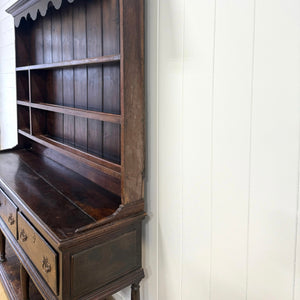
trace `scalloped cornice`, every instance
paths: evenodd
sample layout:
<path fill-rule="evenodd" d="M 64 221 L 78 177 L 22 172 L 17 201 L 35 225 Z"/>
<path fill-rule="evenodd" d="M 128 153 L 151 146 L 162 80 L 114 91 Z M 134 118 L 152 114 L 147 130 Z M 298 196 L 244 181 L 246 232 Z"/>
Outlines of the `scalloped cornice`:
<path fill-rule="evenodd" d="M 18 27 L 22 18 L 28 19 L 28 15 L 34 20 L 36 20 L 38 12 L 39 11 L 42 16 L 46 15 L 49 3 L 51 2 L 56 9 L 60 9 L 62 2 L 62 0 L 20 0 L 16 2 L 16 3 L 6 10 L 9 14 L 13 15 L 14 19 L 15 26 Z M 66 0 L 70 3 L 74 2 L 76 0 Z"/>

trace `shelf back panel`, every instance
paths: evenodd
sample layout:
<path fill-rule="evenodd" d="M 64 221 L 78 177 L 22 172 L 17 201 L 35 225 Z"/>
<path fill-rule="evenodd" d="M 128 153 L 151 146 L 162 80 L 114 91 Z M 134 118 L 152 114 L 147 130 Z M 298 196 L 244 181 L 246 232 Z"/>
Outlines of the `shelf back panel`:
<path fill-rule="evenodd" d="M 103 159 L 116 164 L 120 164 L 121 160 L 120 137 L 120 125 L 96 120 L 91 120 L 86 118 L 66 115 L 66 114 L 51 112 L 33 108 L 32 113 L 33 135 L 36 136 L 43 136 L 48 137 L 58 142 Z M 21 106 L 20 109 L 24 107 Z"/>
<path fill-rule="evenodd" d="M 33 22 L 30 18 L 27 22 L 23 19 L 20 27 L 16 28 L 16 35 L 17 67 L 29 65 L 44 64 L 79 59 L 98 57 L 105 55 L 114 55 L 120 53 L 120 25 L 119 4 L 119 0 L 89 0 L 85 1 L 76 1 L 71 4 L 64 0 L 61 9 L 56 11 L 54 7 L 49 7 L 46 16 L 42 17 L 39 13 L 37 19 Z"/>

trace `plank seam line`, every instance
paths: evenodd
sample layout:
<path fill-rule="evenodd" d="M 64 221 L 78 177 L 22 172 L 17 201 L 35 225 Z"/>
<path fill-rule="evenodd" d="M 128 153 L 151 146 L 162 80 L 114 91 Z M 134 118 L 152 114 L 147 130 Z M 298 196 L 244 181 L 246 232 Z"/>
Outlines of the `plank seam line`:
<path fill-rule="evenodd" d="M 179 107 L 180 107 L 179 129 L 180 141 L 180 167 L 179 165 L 180 179 L 181 183 L 180 184 L 180 284 L 179 288 L 180 292 L 180 299 L 183 300 L 183 244 L 183 240 L 184 226 L 183 222 L 184 218 L 183 191 L 184 187 L 183 177 L 184 179 L 183 168 L 183 146 L 184 142 L 183 127 L 184 117 L 183 119 L 184 109 L 184 86 L 185 68 L 185 64 L 184 60 L 185 56 L 185 44 L 186 18 L 186 0 L 184 0 L 183 5 L 183 19 L 182 42 L 182 74 L 181 99 Z"/>
<path fill-rule="evenodd" d="M 157 143 L 156 144 L 157 159 L 156 164 L 156 170 L 157 174 L 156 179 L 156 188 L 157 186 L 156 195 L 157 218 L 156 227 L 156 247 L 157 247 L 156 251 L 157 263 L 156 270 L 157 274 L 156 279 L 156 292 L 157 300 L 159 300 L 159 244 L 159 224 L 160 220 L 159 213 L 159 169 L 160 171 L 159 164 L 159 58 L 160 36 L 160 0 L 158 0 L 157 5 L 157 20 L 156 37 L 157 41 L 156 66 L 156 119 L 156 139 Z"/>
<path fill-rule="evenodd" d="M 253 42 L 252 50 L 252 54 L 251 87 L 251 92 L 250 115 L 250 120 L 249 143 L 249 162 L 248 169 L 249 173 L 248 182 L 248 202 L 247 225 L 247 230 L 246 253 L 246 272 L 245 293 L 245 299 L 248 300 L 248 296 L 249 264 L 249 255 L 250 233 L 250 220 L 251 200 L 252 192 L 251 194 L 252 178 L 252 162 L 253 140 L 253 114 L 254 92 L 254 82 L 255 60 L 255 50 L 256 28 L 256 0 L 253 0 L 253 25 L 252 44 Z"/>
<path fill-rule="evenodd" d="M 299 212 L 300 190 L 300 113 L 298 113 L 298 163 L 297 186 L 297 190 L 296 194 L 297 196 L 296 209 L 295 236 L 294 255 L 293 278 L 293 283 L 292 300 L 296 300 L 296 281 L 297 261 L 298 263 L 297 254 L 297 250 L 299 246 L 298 231 L 299 220 L 299 216 L 300 210 Z"/>
<path fill-rule="evenodd" d="M 214 12 L 213 35 L 213 41 L 212 64 L 212 75 L 211 98 L 211 146 L 210 169 L 210 258 L 209 281 L 209 300 L 212 296 L 212 259 L 213 239 L 213 184 L 213 163 L 214 141 L 214 120 L 215 90 L 214 92 L 215 86 L 215 68 L 216 46 L 216 34 L 217 18 L 216 20 L 217 14 L 217 0 L 214 0 Z"/>

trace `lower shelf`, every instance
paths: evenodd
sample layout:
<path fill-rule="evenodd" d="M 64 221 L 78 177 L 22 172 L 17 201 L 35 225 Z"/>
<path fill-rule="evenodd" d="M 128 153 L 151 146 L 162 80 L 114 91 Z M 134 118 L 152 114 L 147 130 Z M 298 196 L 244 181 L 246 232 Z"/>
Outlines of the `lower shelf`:
<path fill-rule="evenodd" d="M 9 299 L 14 300 L 21 300 L 22 298 L 19 272 L 20 268 L 20 262 L 8 243 L 6 243 L 6 256 L 7 260 L 0 264 L 0 279 L 3 286 Z M 30 279 L 30 299 L 33 300 L 44 300 L 34 285 Z"/>

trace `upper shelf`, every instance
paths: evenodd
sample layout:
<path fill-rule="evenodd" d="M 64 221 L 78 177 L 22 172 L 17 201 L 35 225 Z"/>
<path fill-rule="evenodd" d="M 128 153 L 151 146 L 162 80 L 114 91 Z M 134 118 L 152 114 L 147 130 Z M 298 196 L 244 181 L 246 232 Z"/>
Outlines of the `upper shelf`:
<path fill-rule="evenodd" d="M 76 108 L 58 105 L 43 103 L 36 103 L 25 101 L 17 100 L 17 104 L 20 105 L 35 108 L 53 112 L 66 114 L 75 116 L 80 117 L 112 123 L 121 124 L 121 116 L 116 114 L 111 114 L 102 112 L 87 110 Z"/>
<path fill-rule="evenodd" d="M 100 64 L 112 62 L 116 62 L 120 61 L 120 54 L 116 54 L 118 55 L 110 55 L 92 58 L 87 58 L 83 59 L 66 61 L 60 62 L 51 63 L 43 64 L 33 65 L 18 67 L 17 66 L 16 71 L 38 70 L 43 69 L 66 68 L 69 67 L 84 65 L 96 64 Z"/>

